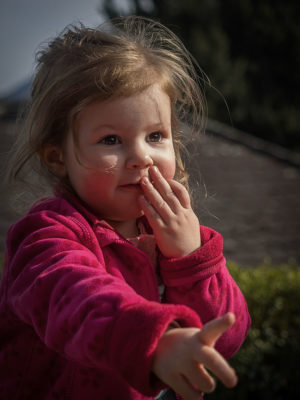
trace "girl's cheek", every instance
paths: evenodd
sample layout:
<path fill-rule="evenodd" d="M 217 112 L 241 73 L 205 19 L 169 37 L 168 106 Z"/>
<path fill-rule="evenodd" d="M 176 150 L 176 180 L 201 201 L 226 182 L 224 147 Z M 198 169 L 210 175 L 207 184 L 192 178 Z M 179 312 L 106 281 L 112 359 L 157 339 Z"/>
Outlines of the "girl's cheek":
<path fill-rule="evenodd" d="M 107 174 L 113 174 L 117 169 L 117 162 L 113 162 L 103 168 L 103 171 Z"/>
<path fill-rule="evenodd" d="M 111 156 L 107 157 L 103 157 L 99 159 L 96 165 L 96 169 L 107 174 L 112 174 L 118 167 L 118 157 L 114 156 Z"/>
<path fill-rule="evenodd" d="M 170 180 L 174 178 L 175 173 L 176 169 L 176 164 L 174 152 L 170 151 L 165 153 L 165 157 L 161 158 L 157 164 L 157 166 L 159 169 L 161 173 L 166 180 Z"/>
<path fill-rule="evenodd" d="M 173 169 L 170 165 L 168 168 L 164 168 L 160 169 L 160 171 L 163 176 L 166 180 L 172 180 L 174 178 L 175 172 L 175 166 Z"/>

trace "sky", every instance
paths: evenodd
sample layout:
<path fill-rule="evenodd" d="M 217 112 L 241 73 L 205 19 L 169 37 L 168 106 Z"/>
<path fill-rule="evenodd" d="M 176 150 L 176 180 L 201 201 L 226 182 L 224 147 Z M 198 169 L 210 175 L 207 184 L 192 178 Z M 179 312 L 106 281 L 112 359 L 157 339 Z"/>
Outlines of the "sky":
<path fill-rule="evenodd" d="M 0 0 L 0 48 L 1 52 L 0 63 L 0 98 L 8 94 L 24 82 L 33 74 L 35 53 L 41 43 L 50 38 L 52 38 L 62 31 L 65 26 L 73 22 L 82 21 L 86 26 L 94 27 L 100 24 L 104 19 L 100 14 L 98 10 L 100 4 L 100 0 Z"/>

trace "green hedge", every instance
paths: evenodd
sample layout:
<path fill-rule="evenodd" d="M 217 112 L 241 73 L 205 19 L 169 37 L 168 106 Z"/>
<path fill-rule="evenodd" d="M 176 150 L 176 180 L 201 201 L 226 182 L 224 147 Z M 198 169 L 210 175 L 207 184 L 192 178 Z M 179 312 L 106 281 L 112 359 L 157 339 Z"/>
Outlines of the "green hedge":
<path fill-rule="evenodd" d="M 290 400 L 300 399 L 300 347 L 299 343 L 300 331 L 300 268 L 295 265 L 291 264 L 274 267 L 266 261 L 263 265 L 253 268 L 241 268 L 234 264 L 229 264 L 230 271 L 246 297 L 252 320 L 252 325 L 248 337 L 240 350 L 231 360 L 231 364 L 236 370 L 239 377 L 239 384 L 232 390 L 227 389 L 219 383 L 215 392 L 206 397 L 210 400 L 260 400 Z"/>

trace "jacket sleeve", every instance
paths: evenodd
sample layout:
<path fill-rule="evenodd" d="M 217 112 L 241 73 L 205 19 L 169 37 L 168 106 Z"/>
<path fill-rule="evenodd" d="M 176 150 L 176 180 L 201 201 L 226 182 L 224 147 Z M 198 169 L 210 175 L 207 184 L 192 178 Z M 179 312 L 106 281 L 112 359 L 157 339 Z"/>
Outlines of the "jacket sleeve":
<path fill-rule="evenodd" d="M 132 387 L 145 394 L 153 396 L 161 387 L 159 380 L 151 380 L 151 363 L 158 340 L 172 320 L 179 320 L 183 326 L 202 326 L 198 314 L 186 306 L 161 304 L 146 300 L 138 294 L 122 279 L 107 273 L 105 263 L 92 249 L 91 239 L 86 231 L 72 219 L 51 211 L 30 214 L 11 228 L 8 235 L 6 282 L 6 299 L 7 305 L 15 317 L 31 327 L 46 346 L 64 357 L 82 365 L 94 368 L 112 368 L 123 376 Z"/>
<path fill-rule="evenodd" d="M 250 318 L 245 299 L 239 288 L 229 273 L 225 263 L 225 259 L 222 252 L 223 248 L 223 240 L 220 234 L 209 228 L 202 226 L 200 228 L 202 247 L 186 257 L 178 259 L 167 259 L 160 255 L 160 264 L 162 280 L 166 287 L 164 301 L 168 303 L 179 304 L 184 304 L 195 310 L 198 314 L 203 324 L 230 311 L 234 313 L 236 317 L 236 321 L 233 327 L 223 334 L 216 344 L 216 349 L 226 358 L 231 357 L 241 346 L 246 336 L 250 326 Z"/>

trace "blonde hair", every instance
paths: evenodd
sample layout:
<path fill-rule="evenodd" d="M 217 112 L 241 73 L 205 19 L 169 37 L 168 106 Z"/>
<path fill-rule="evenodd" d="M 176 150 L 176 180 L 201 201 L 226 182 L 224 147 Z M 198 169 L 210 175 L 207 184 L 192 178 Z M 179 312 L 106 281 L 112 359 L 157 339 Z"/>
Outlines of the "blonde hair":
<path fill-rule="evenodd" d="M 195 132 L 201 129 L 205 107 L 205 103 L 200 85 L 206 79 L 195 61 L 175 34 L 160 23 L 143 17 L 132 16 L 118 18 L 96 29 L 71 25 L 45 47 L 37 53 L 37 69 L 32 88 L 31 99 L 23 128 L 13 149 L 7 178 L 9 182 L 26 178 L 33 170 L 47 178 L 45 182 L 55 185 L 62 183 L 47 168 L 40 156 L 44 147 L 50 145 L 61 146 L 69 129 L 74 132 L 74 124 L 76 116 L 85 106 L 96 100 L 105 100 L 112 97 L 129 96 L 139 92 L 158 81 L 162 88 L 170 97 L 172 112 L 172 129 L 177 166 L 175 178 L 188 186 L 188 177 L 181 158 L 182 144 L 182 123 L 188 122 Z"/>

